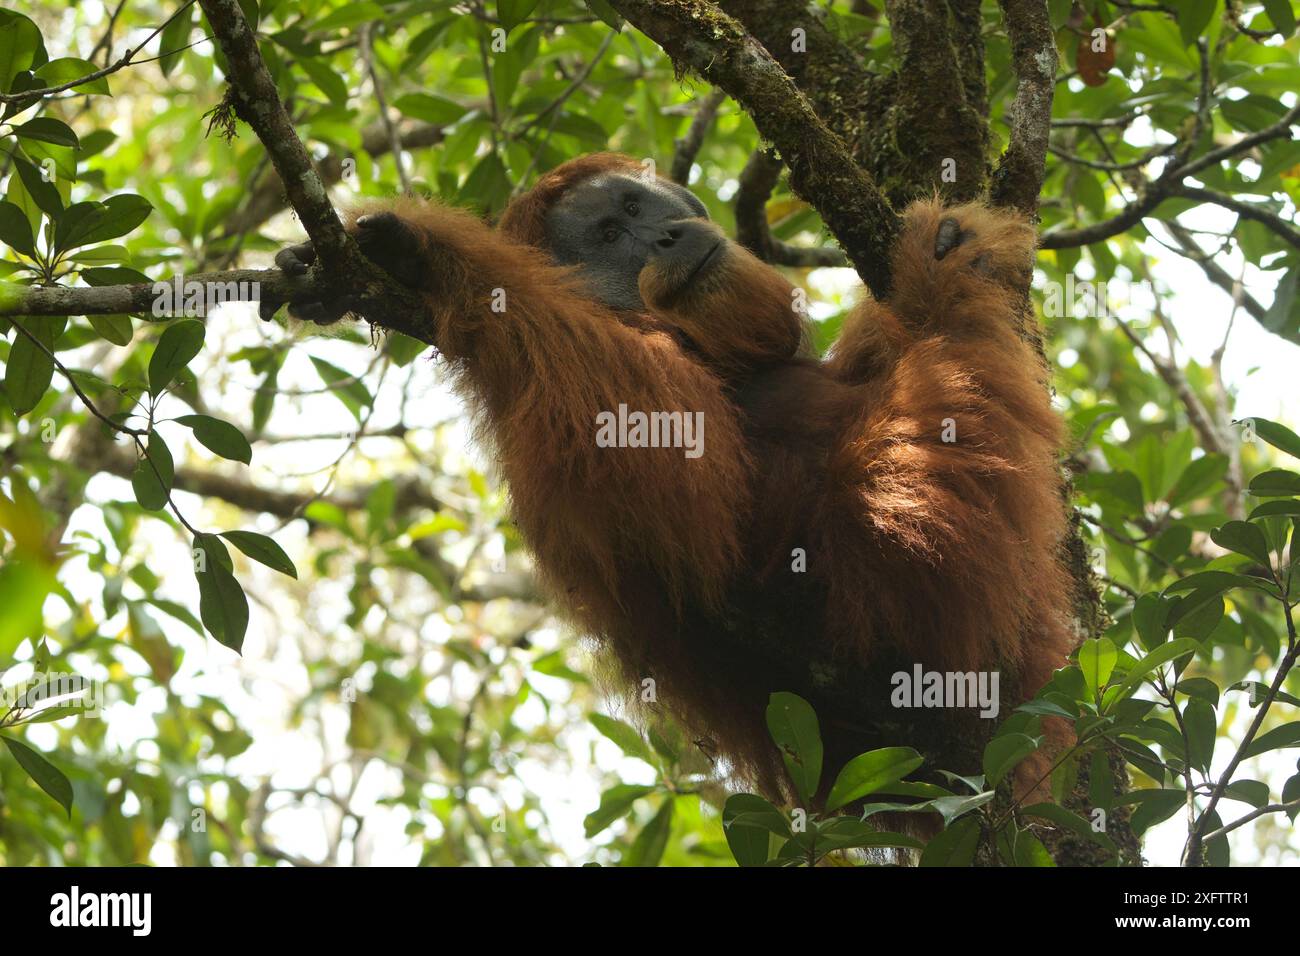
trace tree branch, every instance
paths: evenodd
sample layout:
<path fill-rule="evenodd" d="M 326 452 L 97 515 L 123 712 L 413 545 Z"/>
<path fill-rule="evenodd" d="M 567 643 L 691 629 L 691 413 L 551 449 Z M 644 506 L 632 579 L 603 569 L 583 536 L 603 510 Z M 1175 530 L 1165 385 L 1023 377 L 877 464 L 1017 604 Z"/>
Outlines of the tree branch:
<path fill-rule="evenodd" d="M 20 102 L 24 104 L 17 112 L 27 108 L 38 99 L 75 88 L 105 77 L 132 64 L 134 57 L 178 16 L 188 10 L 195 0 L 187 0 L 179 8 L 133 49 L 128 49 L 126 53 L 115 62 L 101 69 L 62 84 L 6 94 L 0 94 L 0 103 L 11 103 Z M 122 9 L 120 4 L 110 20 L 110 27 Z M 92 58 L 102 44 L 102 40 L 91 53 Z M 173 51 L 162 51 L 164 55 Z"/>
<path fill-rule="evenodd" d="M 160 287 L 172 288 L 173 278 L 156 282 L 93 287 L 27 286 L 0 282 L 0 315 L 64 316 L 152 313 L 160 297 Z M 263 297 L 285 300 L 329 287 L 309 276 L 294 277 L 277 270 L 235 270 L 174 277 L 184 280 L 185 284 L 199 283 L 206 289 L 222 286 L 221 300 L 257 302 Z M 182 298 L 167 314 L 183 314 L 184 302 Z"/>
<path fill-rule="evenodd" d="M 1139 191 L 1139 196 L 1114 217 L 1081 228 L 1052 230 L 1041 237 L 1040 248 L 1049 249 L 1077 247 L 1106 239 L 1124 232 L 1151 213 L 1166 199 L 1180 194 L 1184 189 L 1183 180 L 1208 167 L 1240 155 L 1261 144 L 1276 139 L 1291 139 L 1291 127 L 1300 121 L 1300 103 L 1273 124 L 1250 134 L 1231 144 L 1211 150 L 1200 157 L 1181 164 L 1173 164 Z"/>
<path fill-rule="evenodd" d="M 769 150 L 761 148 L 754 151 L 739 177 L 739 185 L 734 206 L 737 230 L 737 241 L 763 260 L 778 265 L 807 268 L 848 266 L 848 262 L 842 250 L 834 247 L 800 247 L 777 240 L 772 236 L 766 213 L 766 204 L 780 176 L 782 162 Z"/>
<path fill-rule="evenodd" d="M 265 174 L 256 179 L 246 202 L 227 219 L 222 234 L 214 241 L 221 242 L 236 235 L 254 230 L 285 206 L 286 200 L 284 187 L 274 171 L 268 169 Z M 420 123 L 397 131 L 400 150 L 411 150 L 438 144 L 445 138 L 443 126 Z M 377 157 L 390 150 L 391 146 L 386 129 L 382 124 L 375 124 L 362 133 L 362 149 L 371 156 Z M 343 158 L 331 153 L 319 162 L 318 173 L 325 186 L 332 186 L 343 178 Z"/>
<path fill-rule="evenodd" d="M 1046 0 L 999 0 L 1011 45 L 1012 63 L 1017 79 L 1016 94 L 1006 113 L 1010 126 L 1010 139 L 993 175 L 991 197 L 995 205 L 1012 207 L 1031 215 L 1036 211 L 1039 193 L 1045 176 L 1058 55 Z"/>
<path fill-rule="evenodd" d="M 938 190 L 959 200 L 972 200 L 984 191 L 988 175 L 986 152 L 988 127 L 978 105 L 967 103 L 968 73 L 964 73 L 954 46 L 948 6 L 943 0 L 886 0 L 885 8 L 892 30 L 892 42 L 900 81 L 888 124 L 896 141 L 909 143 L 907 176 L 917 194 Z M 955 178 L 944 176 L 955 163 Z M 924 128 L 924 136 L 915 134 Z"/>
<path fill-rule="evenodd" d="M 1281 216 L 1260 207 L 1211 190 L 1188 186 L 1183 186 L 1176 192 L 1179 196 L 1217 205 L 1235 212 L 1243 218 L 1261 223 L 1267 227 L 1296 249 L 1300 249 L 1300 231 Z"/>
<path fill-rule="evenodd" d="M 809 101 L 769 53 L 739 23 L 705 0 L 611 0 L 611 5 L 667 52 L 680 68 L 692 70 L 727 93 L 747 110 L 761 134 L 777 147 L 790 170 L 790 181 L 795 192 L 815 207 L 843 247 L 855 268 L 876 297 L 885 298 L 890 288 L 889 260 L 900 220 L 869 173 L 859 167 L 845 145 L 819 117 Z"/>
<path fill-rule="evenodd" d="M 258 49 L 256 40 L 236 0 L 199 0 L 228 63 L 227 81 L 236 114 L 252 128 L 266 149 L 326 273 L 335 276 L 367 277 L 375 272 L 344 228 L 285 109 Z"/>
<path fill-rule="evenodd" d="M 777 60 L 809 100 L 822 120 L 846 145 L 858 164 L 881 180 L 881 171 L 888 165 L 886 153 L 894 154 L 895 148 L 883 135 L 873 135 L 881 131 L 888 104 L 888 79 L 873 75 L 865 66 L 862 55 L 827 26 L 824 13 L 815 5 L 779 0 L 720 0 L 719 6 L 738 21 Z"/>
<path fill-rule="evenodd" d="M 725 91 L 715 89 L 703 100 L 686 133 L 675 141 L 675 152 L 671 168 L 671 179 L 683 186 L 688 185 L 691 168 L 715 119 L 719 108 L 726 97 Z"/>
<path fill-rule="evenodd" d="M 1126 322 L 1116 317 L 1115 321 L 1128 339 L 1151 362 L 1159 376 L 1182 403 L 1190 424 L 1196 433 L 1202 447 L 1206 451 L 1232 457 L 1232 448 L 1220 431 L 1213 418 L 1178 367 L 1172 356 L 1166 358 L 1153 352 Z"/>
<path fill-rule="evenodd" d="M 389 113 L 389 109 L 374 61 L 374 23 L 368 23 L 363 27 L 360 42 L 360 51 L 363 64 L 370 81 L 377 108 L 396 167 L 396 171 L 404 193 L 409 195 L 411 191 L 411 183 L 401 153 L 401 145 L 396 127 Z"/>
<path fill-rule="evenodd" d="M 1255 809 L 1242 817 L 1207 834 L 1202 838 L 1204 843 L 1209 843 L 1266 814 L 1289 811 L 1300 807 L 1300 797 L 1287 802 L 1276 804 L 1271 804 Z"/>
<path fill-rule="evenodd" d="M 1204 832 L 1209 824 L 1210 818 L 1227 789 L 1237 768 L 1246 757 L 1251 744 L 1262 726 L 1271 706 L 1275 702 L 1289 672 L 1296 662 L 1300 649 L 1290 604 L 1283 598 L 1282 605 L 1288 631 L 1288 652 L 1279 663 L 1277 671 L 1247 731 L 1226 768 L 1215 784 L 1208 803 L 1189 835 L 1184 851 L 1184 865 L 1201 865 L 1203 861 L 1203 846 L 1209 840 Z"/>
<path fill-rule="evenodd" d="M 1178 252 L 1197 263 L 1210 281 L 1234 298 L 1238 296 L 1237 281 L 1229 273 L 1215 262 L 1212 257 L 1201 249 L 1191 232 L 1175 220 L 1161 222 L 1169 231 L 1179 246 Z M 1240 297 L 1242 307 L 1255 319 L 1262 322 L 1268 311 L 1258 300 L 1241 290 Z"/>

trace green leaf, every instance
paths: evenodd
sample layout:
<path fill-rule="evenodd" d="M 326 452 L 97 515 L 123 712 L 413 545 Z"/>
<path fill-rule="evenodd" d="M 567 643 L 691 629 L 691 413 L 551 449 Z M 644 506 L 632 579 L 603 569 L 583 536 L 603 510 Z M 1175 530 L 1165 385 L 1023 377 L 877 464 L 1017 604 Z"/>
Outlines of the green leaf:
<path fill-rule="evenodd" d="M 1153 826 L 1167 820 L 1180 810 L 1185 808 L 1187 796 L 1184 790 L 1161 789 L 1141 791 L 1141 800 L 1131 816 L 1131 824 L 1135 833 L 1140 836 Z"/>
<path fill-rule="evenodd" d="M 1227 456 L 1221 454 L 1213 453 L 1204 455 L 1190 463 L 1183 471 L 1168 494 L 1167 499 L 1170 506 L 1175 507 L 1196 499 L 1212 488 L 1225 475 L 1229 462 Z"/>
<path fill-rule="evenodd" d="M 396 491 L 394 483 L 390 480 L 386 479 L 377 483 L 366 497 L 367 529 L 371 537 L 381 540 L 388 528 L 396 507 Z"/>
<path fill-rule="evenodd" d="M 55 233 L 55 248 L 61 252 L 78 247 L 117 238 L 130 232 L 146 219 L 152 211 L 152 205 L 141 196 L 133 194 L 118 194 L 102 202 L 81 202 L 68 207 L 60 217 Z"/>
<path fill-rule="evenodd" d="M 1106 833 L 1094 830 L 1090 822 L 1071 810 L 1053 803 L 1039 803 L 1024 808 L 1023 813 L 1027 816 L 1032 816 L 1047 820 L 1059 828 L 1102 846 L 1113 852 L 1117 852 L 1114 842 Z"/>
<path fill-rule="evenodd" d="M 652 725 L 648 731 L 648 737 L 653 750 L 670 764 L 675 764 L 679 759 L 679 748 L 678 743 L 661 733 L 659 728 Z"/>
<path fill-rule="evenodd" d="M 1206 678 L 1194 677 L 1179 681 L 1175 686 L 1176 692 L 1205 701 L 1213 707 L 1217 706 L 1220 696 L 1218 685 Z"/>
<path fill-rule="evenodd" d="M 1057 694 L 1056 700 L 1046 699 L 1038 699 L 1029 701 L 1016 708 L 1017 712 L 1046 716 L 1053 716 L 1071 720 L 1075 719 L 1079 716 L 1078 712 L 1067 709 L 1061 702 L 1070 700 L 1065 695 Z"/>
<path fill-rule="evenodd" d="M 1224 571 L 1204 571 L 1194 573 L 1176 581 L 1165 589 L 1166 594 L 1193 591 L 1200 595 L 1220 594 L 1234 588 L 1243 587 L 1259 590 L 1268 584 L 1263 579 Z"/>
<path fill-rule="evenodd" d="M 618 784 L 602 793 L 598 808 L 586 816 L 584 823 L 584 833 L 589 840 L 628 812 L 636 800 L 654 791 L 656 787 L 641 785 Z"/>
<path fill-rule="evenodd" d="M 941 832 L 929 841 L 921 855 L 919 865 L 923 867 L 962 867 L 969 866 L 973 863 L 981 835 L 981 827 L 977 820 L 969 816 L 958 821 L 952 826 Z"/>
<path fill-rule="evenodd" d="M 662 857 L 670 835 L 675 803 L 673 796 L 667 796 L 655 814 L 637 836 L 630 851 L 622 862 L 622 866 L 635 867 L 654 867 L 658 865 Z"/>
<path fill-rule="evenodd" d="M 1213 18 L 1219 0 L 1181 0 L 1178 9 L 1177 20 L 1184 47 L 1193 44 L 1203 34 Z"/>
<path fill-rule="evenodd" d="M 206 333 L 204 323 L 194 319 L 178 320 L 168 326 L 160 337 L 149 365 L 150 393 L 156 396 L 160 394 L 202 349 Z"/>
<path fill-rule="evenodd" d="M 200 636 L 204 633 L 201 621 L 188 609 L 173 601 L 154 597 L 147 597 L 143 600 L 184 624 Z"/>
<path fill-rule="evenodd" d="M 118 245 L 103 245 L 92 248 L 76 250 L 68 254 L 67 258 L 79 263 L 92 264 L 102 264 L 106 263 L 125 264 L 130 262 L 130 254 L 124 246 Z"/>
<path fill-rule="evenodd" d="M 1126 512 L 1140 513 L 1144 506 L 1144 496 L 1142 482 L 1132 471 L 1123 471 L 1088 473 L 1081 475 L 1077 484 L 1078 488 L 1092 498 L 1103 504 L 1113 503 Z"/>
<path fill-rule="evenodd" d="M 74 797 L 71 783 L 63 773 L 40 754 L 22 742 L 8 736 L 1 737 L 15 760 L 38 786 L 64 808 L 70 820 Z"/>
<path fill-rule="evenodd" d="M 399 332 L 389 331 L 385 343 L 385 352 L 398 367 L 406 367 L 412 361 L 430 349 L 429 344 Z"/>
<path fill-rule="evenodd" d="M 875 750 L 859 755 L 848 762 L 839 773 L 832 787 L 826 803 L 826 812 L 830 812 L 871 793 L 896 783 L 923 763 L 923 757 L 911 747 L 889 747 Z"/>
<path fill-rule="evenodd" d="M 1149 652 L 1164 642 L 1168 636 L 1169 630 L 1167 621 L 1172 602 L 1164 599 L 1159 594 L 1149 593 L 1137 597 L 1132 614 L 1134 626 L 1138 633 L 1140 643 Z"/>
<path fill-rule="evenodd" d="M 92 315 L 87 317 L 91 326 L 101 337 L 115 345 L 126 346 L 133 342 L 133 327 L 130 317 L 125 315 Z"/>
<path fill-rule="evenodd" d="M 45 142 L 74 149 L 78 147 L 78 140 L 73 130 L 64 123 L 51 117 L 38 117 L 13 128 L 13 133 L 23 139 Z"/>
<path fill-rule="evenodd" d="M 1282 789 L 1281 798 L 1282 803 L 1292 803 L 1300 798 L 1300 773 L 1287 779 Z M 1293 824 L 1300 812 L 1300 805 L 1292 807 L 1285 811 Z"/>
<path fill-rule="evenodd" d="M 1243 521 L 1231 521 L 1211 532 L 1210 537 L 1217 544 L 1226 549 L 1251 558 L 1267 567 L 1271 567 L 1271 556 L 1267 541 L 1262 530 L 1256 525 Z"/>
<path fill-rule="evenodd" d="M 0 202 L 0 240 L 21 254 L 29 258 L 35 258 L 36 254 L 31 224 L 21 208 L 8 200 Z"/>
<path fill-rule="evenodd" d="M 1295 31 L 1297 23 L 1296 15 L 1292 7 L 1292 0 L 1262 0 L 1266 13 L 1276 29 L 1281 33 L 1283 39 L 1289 38 Z"/>
<path fill-rule="evenodd" d="M 769 732 L 781 753 L 786 768 L 802 801 L 809 802 L 817 790 L 821 775 L 823 752 L 817 717 L 811 706 L 799 696 L 785 691 L 771 694 L 766 711 L 766 721 Z"/>
<path fill-rule="evenodd" d="M 187 45 L 192 29 L 196 6 L 189 6 L 179 11 L 163 30 L 159 42 L 160 57 L 157 63 L 165 79 L 180 62 L 182 49 Z"/>
<path fill-rule="evenodd" d="M 7 15 L 0 23 L 0 91 L 13 92 L 13 80 L 18 74 L 31 68 L 37 61 L 38 53 L 43 53 L 44 48 L 40 32 L 34 23 L 29 18 L 6 10 Z"/>
<path fill-rule="evenodd" d="M 1021 733 L 1006 733 L 995 738 L 984 748 L 983 767 L 988 783 L 995 788 L 1000 783 L 1004 776 L 1024 759 L 1037 750 L 1041 742 L 1041 738 L 1037 738 Z"/>
<path fill-rule="evenodd" d="M 87 267 L 80 270 L 81 277 L 90 285 L 96 287 L 129 284 L 150 284 L 152 280 L 148 276 L 134 269 L 118 267 L 111 268 L 103 267 Z"/>
<path fill-rule="evenodd" d="M 86 707 L 78 703 L 68 705 L 58 705 L 40 709 L 21 719 L 18 723 L 28 724 L 53 722 L 71 716 L 85 715 Z"/>
<path fill-rule="evenodd" d="M 1213 756 L 1217 724 L 1216 712 L 1211 705 L 1202 699 L 1195 698 L 1188 701 L 1184 708 L 1183 715 L 1188 741 L 1189 752 L 1186 756 L 1190 766 L 1203 770 L 1208 770 Z"/>
<path fill-rule="evenodd" d="M 944 770 L 938 771 L 952 784 L 960 782 L 970 789 L 973 793 L 978 794 L 986 791 L 986 781 L 984 775 L 962 775 Z M 887 792 L 897 792 L 895 787 L 885 788 Z"/>
<path fill-rule="evenodd" d="M 312 57 L 302 57 L 296 62 L 306 72 L 316 86 L 322 90 L 330 101 L 335 105 L 342 106 L 346 103 L 348 92 L 346 84 L 342 78 L 323 60 Z"/>
<path fill-rule="evenodd" d="M 128 234 L 150 216 L 153 207 L 144 197 L 134 194 L 120 194 L 108 198 L 103 204 L 106 211 L 102 221 L 83 238 L 79 245 L 101 242 Z"/>
<path fill-rule="evenodd" d="M 271 537 L 251 531 L 236 530 L 224 532 L 220 536 L 232 543 L 244 554 L 251 559 L 292 578 L 297 579 L 298 575 L 295 565 L 279 545 Z"/>
<path fill-rule="evenodd" d="M 1226 612 L 1226 607 L 1221 596 L 1215 595 L 1207 595 L 1203 592 L 1195 592 L 1179 604 L 1171 617 L 1174 627 L 1174 636 L 1180 638 L 1189 638 L 1202 641 L 1208 638 L 1220 624 Z"/>
<path fill-rule="evenodd" d="M 1245 758 L 1254 757 L 1266 752 L 1300 746 L 1300 722 L 1293 722 L 1282 725 L 1255 738 L 1245 750 Z"/>
<path fill-rule="evenodd" d="M 1003 831 L 1005 841 L 1010 846 L 1004 846 L 1004 851 L 1009 858 L 1008 862 L 1017 867 L 1054 867 L 1056 863 L 1050 854 L 1033 833 L 1026 829 L 1018 829 L 1013 826 Z"/>
<path fill-rule="evenodd" d="M 1273 302 L 1269 307 L 1269 311 L 1264 313 L 1264 318 L 1259 323 L 1271 332 L 1286 334 L 1288 321 L 1291 317 L 1291 308 L 1296 302 L 1296 269 L 1286 269 L 1273 292 Z"/>
<path fill-rule="evenodd" d="M 725 837 L 735 859 L 739 866 L 760 866 L 767 862 L 771 832 L 789 836 L 789 822 L 779 810 L 761 797 L 744 793 L 731 795 L 724 804 L 722 819 Z"/>
<path fill-rule="evenodd" d="M 1166 663 L 1196 651 L 1200 648 L 1200 643 L 1190 638 L 1177 638 L 1157 648 L 1136 663 L 1129 671 L 1122 682 L 1117 686 L 1116 699 L 1121 699 L 1129 692 L 1137 687 L 1147 674 Z"/>
<path fill-rule="evenodd" d="M 174 461 L 169 449 L 159 434 L 154 431 L 149 434 L 147 442 L 147 456 L 140 457 L 132 476 L 132 484 L 136 499 L 140 506 L 150 511 L 160 511 L 166 506 L 174 478 Z"/>
<path fill-rule="evenodd" d="M 741 811 L 726 819 L 725 826 L 734 828 L 739 827 L 758 827 L 779 836 L 788 837 L 792 834 L 791 823 L 776 808 L 769 805 L 760 808 L 755 805 L 755 809 Z"/>
<path fill-rule="evenodd" d="M 56 180 L 71 182 L 77 180 L 77 166 L 80 150 L 33 139 L 24 139 L 21 144 L 23 152 L 29 160 L 42 169 L 47 166 L 47 160 L 54 166 Z"/>
<path fill-rule="evenodd" d="M 201 534 L 194 539 L 195 550 L 201 551 L 206 560 L 195 564 L 195 573 L 200 592 L 200 616 L 205 626 L 217 641 L 237 652 L 241 650 L 249 619 L 249 608 L 247 598 L 232 572 L 230 555 L 215 535 Z"/>
<path fill-rule="evenodd" d="M 1252 422 L 1255 434 L 1274 447 L 1296 458 L 1300 458 L 1300 436 L 1285 426 L 1267 419 L 1255 417 L 1248 420 Z"/>
<path fill-rule="evenodd" d="M 82 59 L 71 57 L 64 57 L 51 60 L 35 71 L 35 75 L 41 82 L 40 87 L 61 86 L 66 83 L 100 71 L 101 67 Z M 79 94 L 110 94 L 107 77 L 99 77 L 88 82 L 72 87 L 72 91 Z"/>
<path fill-rule="evenodd" d="M 453 124 L 467 113 L 467 109 L 446 98 L 424 93 L 412 93 L 397 98 L 393 105 L 404 115 L 433 125 L 444 126 Z"/>
<path fill-rule="evenodd" d="M 583 0 L 586 6 L 597 17 L 616 31 L 621 31 L 623 20 L 621 15 L 617 13 L 607 0 Z"/>
<path fill-rule="evenodd" d="M 498 13 L 498 18 L 502 26 L 509 31 L 528 17 L 538 5 L 538 0 L 497 0 L 496 6 Z"/>
<path fill-rule="evenodd" d="M 35 643 L 42 633 L 43 621 L 43 603 L 57 582 L 53 570 L 39 561 L 9 559 L 0 563 L 0 606 L 5 610 L 0 616 L 0 661 L 8 661 L 21 643 L 29 638 Z M 4 504 L 4 498 L 0 493 L 0 504 Z"/>
<path fill-rule="evenodd" d="M 366 386 L 358 378 L 322 359 L 312 356 L 311 360 L 324 384 L 329 387 L 331 391 L 360 422 L 363 410 L 372 404 L 373 400 Z"/>
<path fill-rule="evenodd" d="M 953 821 L 987 803 L 996 796 L 996 791 L 991 790 L 971 796 L 948 796 L 936 798 L 914 807 L 915 811 L 931 811 L 938 812 L 944 820 L 945 826 L 951 826 Z"/>
<path fill-rule="evenodd" d="M 1274 469 L 1263 472 L 1251 479 L 1248 490 L 1251 495 L 1258 497 L 1287 497 L 1300 495 L 1300 474 L 1291 471 L 1279 469 Z"/>
<path fill-rule="evenodd" d="M 635 728 L 623 721 L 601 714 L 596 713 L 589 716 L 590 721 L 600 733 L 615 743 L 628 756 L 640 759 L 649 763 L 653 762 L 645 743 L 640 734 Z"/>
<path fill-rule="evenodd" d="M 191 428 L 196 439 L 205 447 L 221 457 L 251 465 L 251 447 L 246 437 L 232 424 L 206 415 L 192 414 L 178 417 L 176 421 Z"/>
<path fill-rule="evenodd" d="M 1300 500 L 1292 499 L 1282 499 L 1263 503 L 1252 510 L 1249 516 L 1249 520 L 1266 517 L 1277 516 L 1300 516 Z"/>
<path fill-rule="evenodd" d="M 314 30 L 329 31 L 357 25 L 371 20 L 383 20 L 386 15 L 384 8 L 369 0 L 363 0 L 363 2 L 351 2 L 341 5 L 329 12 L 312 26 Z"/>
<path fill-rule="evenodd" d="M 1258 808 L 1265 806 L 1269 802 L 1270 790 L 1269 785 L 1261 781 L 1245 779 L 1232 782 L 1225 788 L 1224 796 L 1247 803 L 1253 807 Z"/>
<path fill-rule="evenodd" d="M 1078 663 L 1088 685 L 1094 693 L 1104 686 L 1112 671 L 1117 658 L 1117 651 L 1113 643 L 1104 636 L 1094 640 L 1085 640 L 1078 650 Z"/>
<path fill-rule="evenodd" d="M 511 180 L 499 156 L 495 152 L 485 154 L 466 177 L 459 194 L 463 200 L 476 204 L 486 210 L 492 211 L 502 208 L 508 200 L 512 189 Z"/>
<path fill-rule="evenodd" d="M 5 391 L 15 415 L 23 415 L 35 408 L 51 385 L 54 371 L 54 362 L 51 355 L 57 336 L 62 330 L 61 323 L 37 317 L 29 320 L 22 326 L 30 333 L 31 338 L 21 332 L 17 332 L 6 363 L 5 372 Z M 39 341 L 40 345 L 33 342 L 32 337 Z"/>
<path fill-rule="evenodd" d="M 954 795 L 950 791 L 936 784 L 910 781 L 900 781 L 885 787 L 879 788 L 878 793 L 892 795 L 916 797 L 926 799 L 932 799 Z M 982 776 L 971 780 L 982 780 Z M 967 781 L 969 786 L 971 781 Z"/>
<path fill-rule="evenodd" d="M 854 817 L 841 816 L 825 821 L 819 825 L 813 846 L 819 858 L 830 852 L 854 848 L 885 847 L 904 847 L 914 849 L 922 849 L 924 845 L 918 838 L 903 834 L 876 830 L 869 825 Z"/>
<path fill-rule="evenodd" d="M 12 158 L 18 175 L 18 182 L 41 211 L 53 219 L 62 213 L 63 203 L 57 187 L 53 183 L 46 181 L 40 169 L 22 156 L 14 154 Z M 14 185 L 11 181 L 10 188 Z"/>

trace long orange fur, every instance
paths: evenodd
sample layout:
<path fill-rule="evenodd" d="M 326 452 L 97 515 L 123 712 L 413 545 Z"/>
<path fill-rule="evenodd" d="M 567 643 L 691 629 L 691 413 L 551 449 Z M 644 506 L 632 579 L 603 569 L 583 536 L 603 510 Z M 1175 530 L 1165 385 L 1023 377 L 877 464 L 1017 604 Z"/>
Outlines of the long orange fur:
<path fill-rule="evenodd" d="M 549 588 L 580 629 L 600 642 L 634 687 L 653 677 L 659 705 L 716 745 L 734 773 L 776 793 L 783 789 L 781 764 L 763 722 L 768 693 L 796 689 L 821 708 L 816 680 L 801 682 L 799 660 L 814 658 L 864 669 L 910 660 L 941 670 L 1003 670 L 1023 700 L 1041 686 L 1070 653 L 1069 584 L 1057 556 L 1066 523 L 1056 467 L 1062 427 L 1050 406 L 1041 362 L 1019 332 L 1017 305 L 1006 281 L 1031 268 L 1034 231 L 1017 217 L 973 203 L 945 209 L 933 201 L 911 206 L 893 256 L 894 289 L 886 301 L 865 300 L 824 363 L 800 354 L 804 331 L 789 281 L 733 243 L 721 268 L 674 301 L 671 278 L 648 266 L 640 278 L 646 314 L 616 314 L 589 296 L 575 272 L 551 263 L 543 249 L 545 212 L 573 184 L 606 170 L 641 171 L 631 158 L 601 153 L 561 165 L 511 205 L 496 231 L 465 212 L 411 199 L 382 204 L 416 229 L 430 273 L 427 314 L 436 341 L 472 402 L 510 488 L 516 521 Z M 692 460 L 676 448 L 603 448 L 596 445 L 596 416 L 624 404 L 633 410 L 704 412 L 704 455 Z M 975 236 L 939 261 L 934 258 L 935 233 L 946 216 Z M 755 635 L 788 646 L 790 664 L 743 648 Z M 828 742 L 828 759 L 846 760 L 864 740 Z M 792 571 L 793 549 L 805 549 L 807 572 Z M 823 733 L 833 737 L 835 721 L 823 718 Z M 949 419 L 957 441 L 941 440 Z M 882 682 L 862 693 L 888 693 Z"/>

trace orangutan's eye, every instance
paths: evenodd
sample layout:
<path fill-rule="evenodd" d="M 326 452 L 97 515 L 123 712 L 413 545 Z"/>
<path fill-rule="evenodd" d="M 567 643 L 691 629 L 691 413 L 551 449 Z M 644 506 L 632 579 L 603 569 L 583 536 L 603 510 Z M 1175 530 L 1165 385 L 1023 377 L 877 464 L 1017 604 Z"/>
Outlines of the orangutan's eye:
<path fill-rule="evenodd" d="M 616 241 L 619 235 L 619 231 L 612 227 L 607 227 L 603 233 L 603 240 L 607 243 L 612 243 Z"/>
<path fill-rule="evenodd" d="M 638 215 L 640 210 L 639 203 L 635 200 L 628 200 L 625 204 L 625 210 L 629 216 L 634 217 Z"/>

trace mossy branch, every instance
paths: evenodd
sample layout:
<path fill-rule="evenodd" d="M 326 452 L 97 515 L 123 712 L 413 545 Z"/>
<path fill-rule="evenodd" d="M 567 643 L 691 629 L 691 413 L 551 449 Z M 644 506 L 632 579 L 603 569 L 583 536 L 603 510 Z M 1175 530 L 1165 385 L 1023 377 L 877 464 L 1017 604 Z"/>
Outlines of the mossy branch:
<path fill-rule="evenodd" d="M 762 135 L 776 146 L 790 171 L 790 182 L 795 192 L 816 208 L 866 284 L 877 297 L 885 297 L 890 290 L 889 254 L 899 228 L 899 218 L 870 174 L 857 164 L 846 144 L 820 118 L 811 103 L 777 61 L 741 24 L 705 0 L 611 0 L 611 5 L 667 52 L 679 69 L 695 72 L 727 93 L 747 110 Z"/>

